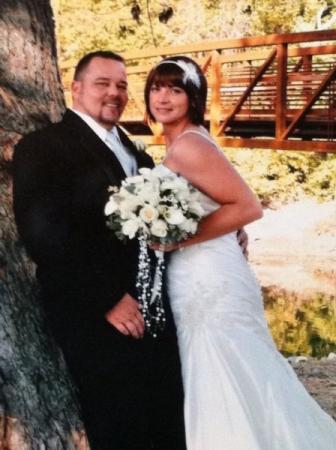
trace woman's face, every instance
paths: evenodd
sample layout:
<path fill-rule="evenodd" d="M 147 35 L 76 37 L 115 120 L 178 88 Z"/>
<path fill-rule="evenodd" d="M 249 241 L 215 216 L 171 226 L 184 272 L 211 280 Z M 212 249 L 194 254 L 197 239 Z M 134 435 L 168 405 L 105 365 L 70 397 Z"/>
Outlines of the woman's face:
<path fill-rule="evenodd" d="M 178 123 L 185 120 L 189 121 L 189 99 L 185 91 L 181 88 L 168 83 L 159 85 L 154 83 L 150 88 L 149 99 L 149 103 L 150 111 L 156 121 L 164 125 Z"/>

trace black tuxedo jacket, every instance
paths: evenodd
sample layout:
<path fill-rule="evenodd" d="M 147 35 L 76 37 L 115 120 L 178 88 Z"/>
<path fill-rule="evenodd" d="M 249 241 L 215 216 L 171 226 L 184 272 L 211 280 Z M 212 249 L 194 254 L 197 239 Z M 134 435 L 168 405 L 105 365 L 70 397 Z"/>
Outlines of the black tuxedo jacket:
<path fill-rule="evenodd" d="M 108 197 L 108 185 L 118 186 L 126 176 L 118 160 L 113 153 L 79 116 L 67 109 L 62 121 L 30 134 L 23 138 L 15 148 L 13 165 L 14 195 L 14 210 L 19 234 L 26 248 L 37 266 L 37 276 L 40 282 L 47 311 L 52 318 L 53 325 L 61 332 L 67 321 L 72 319 L 75 315 L 81 320 L 91 320 L 95 317 L 102 317 L 127 292 L 136 295 L 135 282 L 138 257 L 138 245 L 136 241 L 131 241 L 126 244 L 116 239 L 107 228 L 103 210 Z M 139 167 L 153 167 L 153 161 L 146 153 L 138 151 L 125 134 L 119 129 L 120 136 L 123 143 L 134 155 Z"/>

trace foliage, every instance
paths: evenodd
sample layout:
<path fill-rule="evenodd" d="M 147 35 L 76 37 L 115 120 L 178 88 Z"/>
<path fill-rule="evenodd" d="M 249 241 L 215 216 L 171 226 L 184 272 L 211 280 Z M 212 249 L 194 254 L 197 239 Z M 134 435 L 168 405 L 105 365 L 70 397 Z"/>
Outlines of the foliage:
<path fill-rule="evenodd" d="M 54 0 L 61 67 L 69 62 L 78 60 L 84 53 L 98 48 L 105 49 L 113 49 L 118 52 L 167 45 L 173 45 L 189 43 L 206 39 L 219 39 L 250 34 L 250 21 L 249 2 L 245 0 L 239 0 L 232 2 L 221 0 L 214 1 L 174 0 L 163 2 L 139 0 L 121 0 L 117 1 L 105 0 Z"/>
<path fill-rule="evenodd" d="M 61 64 L 76 60 L 85 52 L 99 48 L 104 49 L 109 48 L 119 52 L 136 49 L 189 43 L 206 39 L 219 39 L 248 35 L 313 30 L 316 26 L 316 15 L 323 5 L 329 4 L 324 0 L 300 0 L 296 3 L 289 0 L 238 0 L 234 1 L 220 0 L 168 0 L 164 2 L 144 0 L 53 0 L 56 17 L 58 39 Z"/>
<path fill-rule="evenodd" d="M 274 288 L 264 288 L 263 292 L 265 304 L 265 313 L 269 326 L 278 349 L 287 356 L 303 354 L 320 357 L 336 351 L 336 300 L 334 296 L 323 295 L 318 293 L 308 300 L 300 298 L 297 294 Z"/>
<path fill-rule="evenodd" d="M 296 2 L 287 1 L 261 0 L 252 0 L 251 5 L 252 12 L 251 16 L 252 30 L 254 34 L 263 34 L 282 33 L 307 30 L 313 30 L 316 25 L 316 14 L 326 2 L 322 0 L 300 0 Z"/>
<path fill-rule="evenodd" d="M 336 155 L 328 154 L 322 154 L 310 152 L 297 152 L 262 150 L 238 150 L 226 149 L 225 153 L 236 167 L 243 177 L 262 200 L 265 205 L 280 202 L 286 202 L 299 199 L 305 196 L 309 196 L 314 197 L 320 200 L 331 200 L 335 199 L 336 186 Z"/>

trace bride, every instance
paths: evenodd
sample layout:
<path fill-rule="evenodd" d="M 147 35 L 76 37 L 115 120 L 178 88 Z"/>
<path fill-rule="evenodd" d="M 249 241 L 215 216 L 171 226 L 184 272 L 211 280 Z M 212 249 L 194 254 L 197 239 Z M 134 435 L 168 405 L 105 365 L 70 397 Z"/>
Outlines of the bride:
<path fill-rule="evenodd" d="M 336 424 L 308 394 L 287 362 L 276 349 L 266 324 L 260 289 L 236 239 L 236 230 L 261 217 L 262 209 L 256 197 L 231 165 L 203 126 L 207 88 L 205 77 L 196 63 L 187 57 L 178 56 L 165 59 L 152 69 L 146 81 L 145 98 L 148 116 L 153 120 L 162 124 L 167 148 L 166 156 L 160 168 L 163 174 L 171 172 L 179 173 L 202 192 L 202 204 L 208 215 L 200 222 L 198 233 L 181 244 L 167 247 L 165 251 L 180 250 L 172 252 L 168 268 L 168 288 L 177 328 L 185 393 L 185 418 L 188 450 L 332 450 L 336 448 Z"/>

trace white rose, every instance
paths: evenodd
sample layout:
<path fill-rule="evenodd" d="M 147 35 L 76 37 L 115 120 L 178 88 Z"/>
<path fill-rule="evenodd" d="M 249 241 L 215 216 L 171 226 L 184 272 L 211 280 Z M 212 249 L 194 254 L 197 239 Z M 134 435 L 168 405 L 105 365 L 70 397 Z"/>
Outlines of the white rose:
<path fill-rule="evenodd" d="M 181 194 L 187 191 L 188 191 L 188 184 L 186 180 L 182 178 L 178 177 L 177 177 L 173 179 L 167 179 L 162 182 L 161 187 L 161 191 L 166 190 L 171 190 L 175 192 L 181 191 Z"/>
<path fill-rule="evenodd" d="M 164 204 L 159 203 L 156 208 L 158 212 L 159 216 L 164 217 L 165 217 L 168 209 L 168 206 Z"/>
<path fill-rule="evenodd" d="M 118 209 L 118 205 L 113 198 L 114 197 L 110 197 L 109 201 L 106 204 L 104 210 L 105 215 L 107 215 L 107 216 L 112 214 Z"/>
<path fill-rule="evenodd" d="M 186 221 L 181 224 L 180 228 L 190 234 L 195 234 L 197 230 L 197 226 L 198 226 L 197 222 L 192 219 L 187 219 Z"/>
<path fill-rule="evenodd" d="M 150 175 L 150 174 L 152 171 L 152 169 L 144 167 L 143 167 L 139 169 L 139 173 L 142 175 L 146 176 Z"/>
<path fill-rule="evenodd" d="M 155 185 L 148 183 L 147 182 L 137 193 L 138 197 L 142 200 L 143 203 L 146 202 L 150 203 L 151 205 L 156 206 L 158 203 L 160 199 L 159 193 Z"/>
<path fill-rule="evenodd" d="M 191 202 L 189 205 L 188 210 L 193 213 L 200 217 L 202 217 L 203 216 L 205 212 L 203 208 L 200 203 L 196 202 Z"/>
<path fill-rule="evenodd" d="M 122 233 L 132 239 L 134 238 L 139 228 L 139 221 L 136 219 L 130 219 L 128 220 L 122 224 Z"/>
<path fill-rule="evenodd" d="M 185 218 L 182 212 L 179 210 L 172 208 L 168 208 L 168 209 L 166 212 L 165 217 L 167 222 L 172 225 L 178 225 L 182 224 L 185 220 Z"/>
<path fill-rule="evenodd" d="M 120 215 L 122 219 L 128 219 L 134 216 L 134 214 L 137 209 L 140 205 L 142 205 L 141 199 L 136 196 L 130 194 L 122 199 L 119 204 Z"/>
<path fill-rule="evenodd" d="M 139 215 L 140 217 L 144 222 L 149 223 L 153 222 L 153 220 L 157 219 L 158 215 L 158 211 L 153 207 L 150 205 L 146 205 L 140 210 Z"/>
<path fill-rule="evenodd" d="M 157 237 L 165 237 L 167 234 L 167 227 L 166 223 L 162 220 L 158 219 L 160 220 L 155 220 L 152 222 L 150 230 L 151 230 L 152 235 L 156 236 Z"/>
<path fill-rule="evenodd" d="M 123 184 L 125 185 L 130 184 L 142 184 L 144 181 L 144 177 L 141 175 L 133 175 L 135 176 L 127 177 Z"/>

